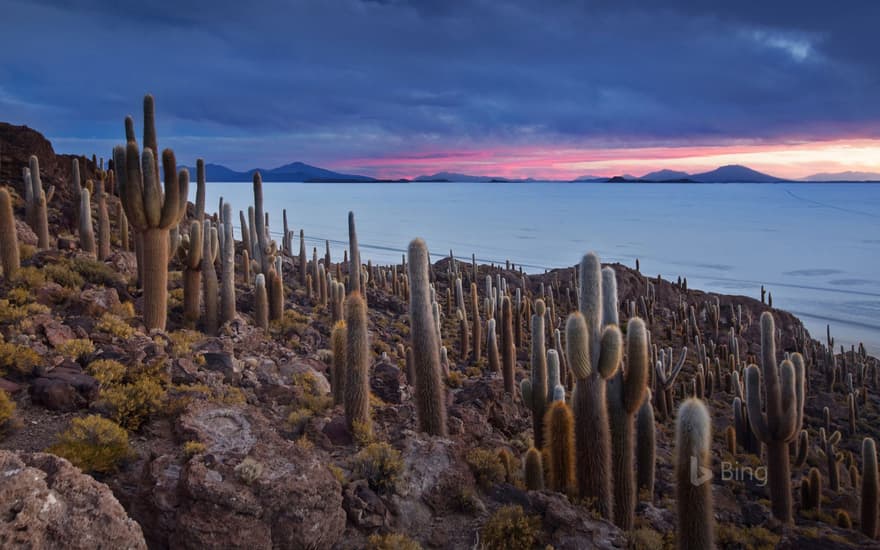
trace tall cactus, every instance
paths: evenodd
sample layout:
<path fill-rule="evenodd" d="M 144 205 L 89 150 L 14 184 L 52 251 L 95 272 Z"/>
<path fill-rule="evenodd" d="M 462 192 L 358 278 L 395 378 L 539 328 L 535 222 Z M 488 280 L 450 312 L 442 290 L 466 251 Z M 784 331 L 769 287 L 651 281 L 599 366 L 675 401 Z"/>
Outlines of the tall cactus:
<path fill-rule="evenodd" d="M 683 550 L 710 549 L 714 547 L 714 527 L 711 476 L 705 480 L 704 473 L 712 466 L 709 455 L 711 442 L 711 419 L 705 406 L 701 400 L 690 398 L 680 405 L 676 422 L 675 439 L 675 457 L 677 516 L 677 531 L 678 549 Z"/>
<path fill-rule="evenodd" d="M 653 497 L 655 477 L 656 447 L 656 432 L 653 407 L 651 401 L 651 393 L 649 389 L 645 398 L 639 410 L 636 421 L 637 439 L 637 456 L 636 465 L 637 485 L 638 489 L 647 491 L 648 502 L 653 502 Z"/>
<path fill-rule="evenodd" d="M 20 257 L 18 239 L 11 198 L 6 188 L 0 188 L 0 260 L 2 260 L 2 265 L 4 277 L 8 280 L 15 276 L 20 268 Z"/>
<path fill-rule="evenodd" d="M 168 248 L 170 227 L 177 225 L 185 214 L 189 181 L 188 171 L 184 169 L 177 173 L 174 154 L 169 148 L 162 152 L 162 163 L 164 170 L 164 195 L 160 186 L 155 152 L 146 146 L 141 155 L 136 142 L 128 141 L 125 152 L 126 178 L 120 178 L 120 197 L 130 224 L 136 229 L 142 240 L 142 276 L 144 303 L 144 321 L 148 330 L 155 328 L 165 330 L 167 308 Z M 148 95 L 145 99 L 145 116 L 152 113 L 152 98 Z M 155 135 L 152 118 L 146 118 L 145 126 L 152 129 L 150 134 L 145 128 L 145 139 L 149 135 Z"/>
<path fill-rule="evenodd" d="M 97 259 L 103 261 L 109 257 L 111 252 L 110 233 L 110 223 L 104 177 L 103 172 L 99 178 L 95 187 L 95 196 L 97 203 L 98 232 L 97 239 Z"/>
<path fill-rule="evenodd" d="M 547 369 L 544 322 L 546 311 L 544 300 L 538 299 L 535 303 L 535 313 L 531 319 L 531 374 L 530 379 L 524 379 L 521 384 L 521 391 L 523 402 L 532 411 L 534 446 L 539 450 L 543 449 L 543 436 L 544 414 L 547 402 Z"/>
<path fill-rule="evenodd" d="M 269 273 L 269 298 L 270 302 L 269 309 L 269 319 L 275 321 L 280 320 L 283 316 L 284 294 L 283 281 L 279 272 L 274 268 L 270 268 Z"/>
<path fill-rule="evenodd" d="M 470 291 L 473 332 L 472 337 L 473 359 L 474 363 L 478 363 L 481 359 L 482 351 L 482 332 L 481 319 L 479 309 L 479 301 L 476 283 L 472 282 Z"/>
<path fill-rule="evenodd" d="M 95 238 L 92 221 L 90 193 L 88 187 L 84 187 L 79 190 L 80 196 L 79 221 L 80 225 L 79 230 L 79 235 L 80 247 L 82 251 L 91 256 L 95 256 L 96 250 Z"/>
<path fill-rule="evenodd" d="M 544 473 L 541 452 L 532 446 L 527 452 L 524 461 L 524 477 L 525 485 L 527 490 L 537 490 L 539 491 L 544 489 Z"/>
<path fill-rule="evenodd" d="M 772 313 L 764 312 L 761 317 L 761 345 L 762 367 L 760 372 L 756 365 L 748 366 L 746 372 L 746 401 L 752 432 L 767 446 L 768 473 L 772 512 L 775 518 L 784 523 L 793 522 L 789 446 L 801 429 L 803 418 L 804 390 L 804 364 L 799 354 L 793 354 L 794 361 L 785 360 L 779 367 L 776 360 L 775 325 Z M 766 414 L 762 409 L 761 394 L 761 370 L 766 394 Z"/>
<path fill-rule="evenodd" d="M 223 205 L 222 228 L 224 236 L 221 253 L 221 307 L 220 324 L 224 324 L 234 319 L 236 312 L 235 264 L 235 253 L 232 220 L 232 206 L 228 202 Z"/>
<path fill-rule="evenodd" d="M 592 252 L 583 257 L 580 268 L 579 302 L 581 310 L 570 315 L 566 324 L 566 357 L 576 382 L 572 398 L 572 408 L 575 419 L 576 471 L 579 494 L 583 497 L 593 499 L 600 514 L 607 519 L 612 518 L 613 500 L 611 485 L 611 441 L 606 400 L 606 380 L 614 376 L 619 366 L 622 350 L 622 338 L 619 328 L 613 324 L 602 329 L 601 317 L 603 310 L 602 300 L 601 265 L 598 257 Z"/>
<path fill-rule="evenodd" d="M 30 179 L 31 187 L 30 193 L 32 197 L 33 229 L 38 238 L 38 249 L 48 249 L 50 245 L 49 238 L 48 218 L 47 209 L 47 197 L 42 187 L 38 157 L 36 155 L 32 155 L 29 160 Z"/>
<path fill-rule="evenodd" d="M 256 276 L 254 289 L 255 293 L 254 297 L 255 303 L 255 312 L 254 314 L 256 326 L 264 330 L 268 330 L 269 318 L 269 308 L 266 285 L 266 277 L 261 273 Z"/>
<path fill-rule="evenodd" d="M 200 315 L 202 262 L 203 248 L 203 232 L 201 224 L 197 221 L 193 221 L 190 225 L 188 239 L 184 238 L 178 251 L 180 259 L 183 265 L 184 315 L 184 323 L 191 328 L 195 327 Z"/>
<path fill-rule="evenodd" d="M 544 420 L 544 436 L 548 465 L 548 485 L 551 490 L 561 492 L 570 492 L 574 487 L 574 420 L 570 409 L 564 401 L 554 401 L 547 410 Z"/>
<path fill-rule="evenodd" d="M 876 446 L 874 440 L 870 438 L 864 438 L 862 444 L 862 467 L 860 521 L 862 533 L 873 539 L 880 537 L 880 531 L 878 531 L 878 523 L 880 512 L 880 479 L 878 479 L 878 467 Z"/>
<path fill-rule="evenodd" d="M 206 196 L 206 172 L 204 160 L 199 157 L 196 162 L 197 176 L 197 186 L 195 208 L 195 218 L 200 224 L 204 224 Z M 247 229 L 242 225 L 242 234 Z"/>
<path fill-rule="evenodd" d="M 646 395 L 649 366 L 647 332 L 644 322 L 638 317 L 629 319 L 627 327 L 626 346 L 627 350 L 625 371 L 621 369 L 607 382 L 607 399 L 610 417 L 612 448 L 614 499 L 614 521 L 621 529 L 628 530 L 632 528 L 637 497 L 634 456 L 635 415 L 641 407 Z"/>
<path fill-rule="evenodd" d="M 203 287 L 205 306 L 205 331 L 211 335 L 216 335 L 219 327 L 219 295 L 218 280 L 215 265 L 219 250 L 218 235 L 217 230 L 210 221 L 206 221 L 203 230 L 203 242 L 202 265 Z"/>
<path fill-rule="evenodd" d="M 268 250 L 269 248 L 265 224 L 265 217 L 263 209 L 263 194 L 261 173 L 255 172 L 253 178 L 255 236 L 257 241 L 252 243 L 254 247 L 254 259 L 259 267 L 262 274 L 267 275 L 270 265 L 269 266 Z"/>
<path fill-rule="evenodd" d="M 343 404 L 345 397 L 345 387 L 346 343 L 347 342 L 346 325 L 344 319 L 335 323 L 331 333 L 331 348 L 333 355 L 333 359 L 331 374 L 331 391 L 333 398 L 334 405 Z"/>
<path fill-rule="evenodd" d="M 497 343 L 496 324 L 496 320 L 490 318 L 487 322 L 487 354 L 489 371 L 494 373 L 500 371 L 500 365 L 499 352 Z"/>
<path fill-rule="evenodd" d="M 502 371 L 505 392 L 513 395 L 515 386 L 516 350 L 513 333 L 513 328 L 514 318 L 512 304 L 509 296 L 504 296 L 501 303 L 502 309 L 501 317 L 502 327 L 501 345 Z"/>
<path fill-rule="evenodd" d="M 442 381 L 437 332 L 433 319 L 429 278 L 429 259 L 427 245 L 422 239 L 415 239 L 408 246 L 408 269 L 410 288 L 410 336 L 414 359 L 416 403 L 420 429 L 428 434 L 445 436 L 447 432 L 444 390 Z"/>
<path fill-rule="evenodd" d="M 369 376 L 369 350 L 366 305 L 359 293 L 352 293 L 347 298 L 345 303 L 346 331 L 346 363 L 347 361 L 345 388 L 345 412 L 349 428 L 371 433 L 372 429 L 371 425 L 369 397 L 370 393 Z"/>

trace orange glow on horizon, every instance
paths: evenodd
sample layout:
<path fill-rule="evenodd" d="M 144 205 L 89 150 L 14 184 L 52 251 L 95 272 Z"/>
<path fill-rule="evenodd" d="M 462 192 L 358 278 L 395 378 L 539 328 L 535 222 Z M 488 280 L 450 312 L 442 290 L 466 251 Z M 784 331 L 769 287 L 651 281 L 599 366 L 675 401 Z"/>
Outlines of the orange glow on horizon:
<path fill-rule="evenodd" d="M 783 178 L 796 179 L 822 172 L 842 172 L 847 171 L 880 172 L 880 140 L 857 139 L 811 142 L 768 144 L 739 144 L 704 146 L 587 148 L 501 147 L 478 150 L 447 151 L 382 158 L 363 158 L 340 161 L 336 165 L 351 170 L 368 171 L 385 178 L 409 178 L 441 171 L 512 178 L 541 177 L 568 180 L 587 175 L 606 177 L 625 174 L 641 176 L 648 172 L 665 169 L 696 173 L 712 170 L 722 165 L 739 164 Z"/>

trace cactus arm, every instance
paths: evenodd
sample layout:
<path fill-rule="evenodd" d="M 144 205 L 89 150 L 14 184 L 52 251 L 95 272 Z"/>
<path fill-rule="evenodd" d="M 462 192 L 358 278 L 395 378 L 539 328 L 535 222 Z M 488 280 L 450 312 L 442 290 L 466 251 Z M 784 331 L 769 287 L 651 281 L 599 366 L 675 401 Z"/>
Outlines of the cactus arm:
<path fill-rule="evenodd" d="M 790 441 L 796 436 L 797 432 L 798 411 L 794 408 L 797 406 L 796 377 L 794 367 L 790 361 L 786 360 L 781 365 L 780 370 L 781 380 L 779 397 L 783 414 L 776 422 L 768 422 L 772 425 L 770 427 L 774 434 L 774 438 L 783 441 Z"/>
<path fill-rule="evenodd" d="M 772 440 L 771 435 L 763 411 L 762 413 L 760 392 L 761 376 L 757 366 L 753 365 L 749 365 L 746 370 L 746 388 L 745 397 L 749 421 L 753 432 L 759 440 L 765 443 Z"/>
<path fill-rule="evenodd" d="M 580 379 L 584 379 L 590 376 L 593 370 L 591 362 L 590 351 L 589 335 L 583 315 L 577 311 L 568 316 L 566 324 L 566 356 L 568 360 L 569 367 L 576 378 Z"/>
<path fill-rule="evenodd" d="M 607 380 L 615 374 L 620 364 L 622 352 L 622 336 L 618 326 L 610 325 L 602 332 L 601 345 L 601 349 L 598 362 L 598 373 L 600 377 Z"/>
<path fill-rule="evenodd" d="M 647 342 L 647 331 L 643 321 L 638 318 L 633 318 L 628 322 L 627 335 L 627 368 L 624 374 L 625 380 L 623 391 L 624 408 L 630 414 L 636 413 L 644 400 L 647 390 L 649 364 Z"/>
<path fill-rule="evenodd" d="M 140 165 L 140 153 L 136 143 L 130 141 L 127 145 L 125 159 L 125 179 L 120 181 L 125 183 L 121 197 L 129 222 L 137 231 L 141 231 L 147 227 L 147 220 L 143 205 L 143 176 Z"/>
<path fill-rule="evenodd" d="M 190 180 L 189 170 L 185 168 L 178 173 L 178 209 L 177 216 L 171 225 L 179 224 L 182 221 L 186 214 L 188 202 L 188 195 Z"/>
<path fill-rule="evenodd" d="M 169 149 L 165 149 L 162 153 L 162 161 L 164 173 L 164 201 L 161 206 L 161 211 L 159 227 L 166 228 L 170 227 L 178 222 L 179 206 L 179 198 L 180 184 L 177 175 L 175 154 Z"/>
<path fill-rule="evenodd" d="M 766 404 L 768 421 L 772 424 L 771 428 L 773 432 L 777 432 L 775 424 L 777 419 L 781 419 L 783 415 L 783 405 L 780 393 L 779 369 L 776 362 L 775 325 L 772 315 L 768 312 L 764 312 L 761 317 L 761 352 L 762 362 L 761 367 L 763 376 L 767 402 Z"/>
<path fill-rule="evenodd" d="M 162 194 L 158 178 L 157 167 L 155 163 L 155 158 L 152 152 L 149 148 L 145 148 L 142 153 L 143 191 L 142 199 L 148 227 L 151 228 L 158 228 L 161 218 Z"/>

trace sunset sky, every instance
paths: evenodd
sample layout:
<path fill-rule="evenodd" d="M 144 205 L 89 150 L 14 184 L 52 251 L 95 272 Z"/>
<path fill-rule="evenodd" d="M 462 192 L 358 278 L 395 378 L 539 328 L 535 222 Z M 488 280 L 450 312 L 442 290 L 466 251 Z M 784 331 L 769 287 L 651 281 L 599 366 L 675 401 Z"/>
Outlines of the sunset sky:
<path fill-rule="evenodd" d="M 573 178 L 584 175 L 642 174 L 661 168 L 697 172 L 737 163 L 792 179 L 819 172 L 880 171 L 880 32 L 880 2 L 853 0 L 835 7 L 823 1 L 673 0 L 663 2 L 558 0 L 302 0 L 122 2 L 103 0 L 0 0 L 5 22 L 0 38 L 0 120 L 34 127 L 51 139 L 58 151 L 108 156 L 113 145 L 122 141 L 124 115 L 133 113 L 140 133 L 140 104 L 145 92 L 156 95 L 160 147 L 173 147 L 182 163 L 192 164 L 197 156 L 236 169 L 269 168 L 297 160 L 339 171 L 386 177 L 410 177 L 442 171 L 511 177 Z"/>

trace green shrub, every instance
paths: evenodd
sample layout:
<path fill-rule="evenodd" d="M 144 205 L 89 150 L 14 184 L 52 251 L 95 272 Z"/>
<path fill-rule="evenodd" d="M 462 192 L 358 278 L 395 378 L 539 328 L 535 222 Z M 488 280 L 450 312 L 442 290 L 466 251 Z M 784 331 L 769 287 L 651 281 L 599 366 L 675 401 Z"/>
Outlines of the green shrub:
<path fill-rule="evenodd" d="M 0 390 L 0 437 L 5 437 L 14 428 L 15 422 L 15 404 L 6 391 Z"/>
<path fill-rule="evenodd" d="M 11 370 L 20 375 L 26 376 L 31 374 L 35 366 L 40 362 L 41 358 L 34 350 L 27 346 L 4 342 L 0 342 L 0 370 L 4 371 Z"/>
<path fill-rule="evenodd" d="M 104 332 L 120 339 L 129 339 L 135 334 L 136 330 L 118 316 L 111 313 L 104 313 L 95 328 L 99 331 Z"/>
<path fill-rule="evenodd" d="M 49 448 L 49 452 L 65 458 L 85 472 L 109 473 L 116 470 L 121 462 L 130 456 L 131 452 L 126 431 L 114 422 L 96 415 L 92 415 L 84 418 L 74 418 L 69 428 L 61 434 L 57 443 Z"/>
<path fill-rule="evenodd" d="M 117 361 L 108 359 L 102 359 L 91 362 L 86 369 L 88 374 L 95 378 L 100 383 L 102 387 L 106 387 L 121 383 L 125 377 L 127 371 L 126 367 Z"/>
<path fill-rule="evenodd" d="M 476 448 L 467 453 L 466 460 L 472 471 L 479 485 L 484 489 L 488 489 L 493 485 L 501 482 L 505 480 L 506 469 L 497 453 L 486 449 Z"/>
<path fill-rule="evenodd" d="M 128 368 L 114 361 L 98 360 L 89 365 L 88 372 L 102 383 L 97 405 L 106 409 L 109 417 L 129 431 L 137 431 L 148 418 L 162 409 L 166 398 L 166 381 L 162 363 L 158 362 L 152 365 L 140 366 Z"/>
<path fill-rule="evenodd" d="M 399 451 L 395 449 L 385 442 L 370 444 L 360 451 L 353 459 L 353 471 L 358 478 L 365 479 L 373 490 L 379 492 L 393 492 L 402 469 L 403 465 Z"/>
<path fill-rule="evenodd" d="M 383 535 L 375 534 L 369 537 L 367 545 L 367 550 L 421 550 L 422 546 L 417 542 L 403 534 L 395 533 Z"/>
<path fill-rule="evenodd" d="M 540 519 L 535 516 L 527 516 L 520 505 L 504 506 L 492 515 L 482 529 L 482 539 L 484 548 L 488 550 L 532 550 L 540 527 Z"/>
<path fill-rule="evenodd" d="M 84 338 L 80 339 L 70 339 L 57 346 L 56 349 L 60 354 L 75 361 L 78 361 L 89 355 L 93 354 L 96 351 L 94 345 L 89 338 Z"/>
<path fill-rule="evenodd" d="M 112 267 L 102 262 L 90 258 L 82 257 L 78 257 L 73 260 L 72 265 L 73 269 L 77 272 L 89 282 L 96 285 L 111 286 L 121 285 L 125 283 L 123 277 Z"/>
<path fill-rule="evenodd" d="M 184 454 L 188 459 L 196 455 L 204 453 L 206 450 L 206 446 L 202 443 L 198 441 L 188 441 L 184 444 L 183 449 Z"/>
<path fill-rule="evenodd" d="M 76 271 L 71 269 L 66 263 L 54 263 L 43 266 L 43 274 L 50 280 L 66 288 L 73 289 L 81 289 L 85 282 L 84 278 Z"/>

